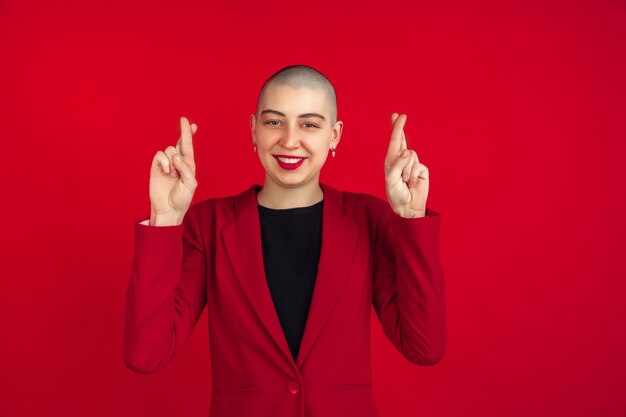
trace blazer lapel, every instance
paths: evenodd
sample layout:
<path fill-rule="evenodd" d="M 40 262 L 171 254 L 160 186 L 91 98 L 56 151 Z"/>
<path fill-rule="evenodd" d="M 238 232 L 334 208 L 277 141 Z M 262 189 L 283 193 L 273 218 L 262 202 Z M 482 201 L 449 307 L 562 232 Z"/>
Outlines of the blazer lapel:
<path fill-rule="evenodd" d="M 341 192 L 323 183 L 319 183 L 324 195 L 322 218 L 322 246 L 314 290 L 303 337 L 297 359 L 297 367 L 300 368 L 324 325 L 342 289 L 353 261 L 361 226 L 344 215 Z M 258 317 L 279 348 L 291 363 L 295 365 L 271 297 L 265 274 L 262 249 L 261 233 L 256 194 L 262 186 L 255 184 L 235 197 L 236 219 L 221 230 L 221 235 L 231 263 L 241 286 Z"/>
<path fill-rule="evenodd" d="M 324 198 L 322 224 L 322 245 L 314 291 L 306 324 L 297 359 L 297 367 L 301 367 L 328 318 L 347 279 L 348 273 L 353 263 L 360 231 L 358 223 L 343 214 L 343 199 L 340 191 L 323 183 L 319 183 L 324 193 Z"/>
<path fill-rule="evenodd" d="M 222 229 L 221 234 L 226 251 L 237 278 L 256 314 L 279 348 L 286 355 L 291 355 L 267 285 L 263 259 L 261 233 L 256 194 L 262 186 L 255 184 L 235 197 L 235 220 Z"/>

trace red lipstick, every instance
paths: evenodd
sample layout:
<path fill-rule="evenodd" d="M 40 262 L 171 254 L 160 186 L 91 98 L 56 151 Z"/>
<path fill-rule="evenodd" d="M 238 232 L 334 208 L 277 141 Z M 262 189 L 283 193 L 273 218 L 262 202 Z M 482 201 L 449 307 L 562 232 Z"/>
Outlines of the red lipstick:
<path fill-rule="evenodd" d="M 278 164 L 281 168 L 289 170 L 293 170 L 299 167 L 303 163 L 306 158 L 302 157 L 285 155 L 274 155 Z M 299 161 L 295 163 L 291 163 L 283 162 L 278 159 L 278 157 L 287 158 L 297 158 L 301 159 Z"/>

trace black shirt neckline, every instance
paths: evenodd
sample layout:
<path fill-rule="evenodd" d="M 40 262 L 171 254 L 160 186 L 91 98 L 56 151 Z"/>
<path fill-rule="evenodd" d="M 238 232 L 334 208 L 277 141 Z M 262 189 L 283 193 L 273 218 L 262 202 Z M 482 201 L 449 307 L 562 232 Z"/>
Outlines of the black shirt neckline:
<path fill-rule="evenodd" d="M 265 214 L 269 214 L 272 215 L 276 214 L 293 213 L 307 213 L 316 211 L 323 207 L 324 198 L 318 202 L 312 205 L 303 207 L 298 207 L 279 209 L 271 208 L 263 206 L 257 203 L 259 210 Z"/>

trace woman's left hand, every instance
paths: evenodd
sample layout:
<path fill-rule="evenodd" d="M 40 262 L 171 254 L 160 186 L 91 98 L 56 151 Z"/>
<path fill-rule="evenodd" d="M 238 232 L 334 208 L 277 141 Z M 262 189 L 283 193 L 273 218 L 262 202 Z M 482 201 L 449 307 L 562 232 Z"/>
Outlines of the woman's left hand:
<path fill-rule="evenodd" d="M 424 217 L 426 213 L 426 203 L 429 185 L 429 172 L 427 167 L 420 163 L 416 152 L 407 148 L 406 138 L 403 129 L 407 118 L 406 114 L 393 113 L 391 117 L 393 128 L 385 161 L 385 176 L 386 192 L 389 204 L 395 213 L 406 218 Z"/>

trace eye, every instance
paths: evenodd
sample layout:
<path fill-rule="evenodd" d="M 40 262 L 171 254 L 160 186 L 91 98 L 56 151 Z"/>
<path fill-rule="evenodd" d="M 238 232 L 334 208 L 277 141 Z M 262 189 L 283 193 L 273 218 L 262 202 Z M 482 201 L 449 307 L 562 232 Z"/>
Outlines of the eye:
<path fill-rule="evenodd" d="M 266 125 L 268 125 L 275 126 L 277 125 L 281 122 L 277 120 L 269 120 L 263 123 Z"/>
<path fill-rule="evenodd" d="M 305 122 L 304 125 L 307 127 L 311 127 L 318 128 L 318 126 L 314 124 L 309 122 Z M 309 126 L 306 126 L 307 125 Z"/>

